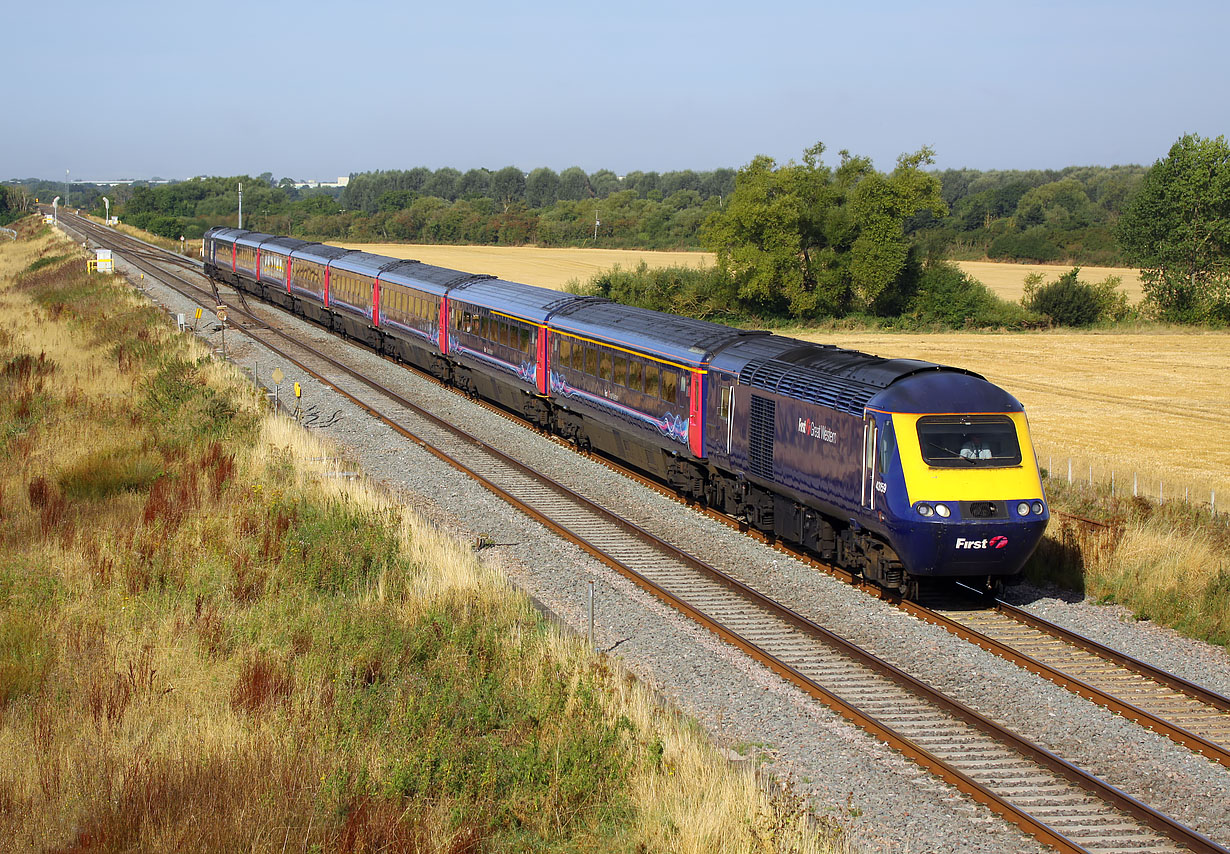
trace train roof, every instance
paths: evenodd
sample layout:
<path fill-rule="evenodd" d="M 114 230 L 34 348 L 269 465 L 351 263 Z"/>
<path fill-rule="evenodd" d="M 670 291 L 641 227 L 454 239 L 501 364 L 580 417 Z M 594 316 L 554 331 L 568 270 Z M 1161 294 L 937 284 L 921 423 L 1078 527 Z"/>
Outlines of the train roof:
<path fill-rule="evenodd" d="M 922 374 L 939 374 L 968 377 L 990 388 L 996 388 L 977 375 L 967 371 L 918 360 L 884 358 L 832 345 L 811 343 L 780 336 L 770 338 L 736 343 L 714 359 L 714 367 L 737 373 L 741 384 L 861 416 L 868 406 L 895 411 L 914 411 L 901 406 L 921 404 L 907 393 L 885 394 L 885 390 L 907 378 Z M 928 385 L 934 394 L 946 388 L 942 382 Z"/>
<path fill-rule="evenodd" d="M 294 250 L 306 246 L 311 245 L 311 242 L 299 239 L 287 237 L 279 237 L 265 241 L 260 245 L 261 251 L 267 251 L 272 250 L 281 254 L 289 255 Z"/>
<path fill-rule="evenodd" d="M 237 245 L 249 246 L 257 249 L 261 244 L 276 237 L 270 234 L 248 231 L 234 237 L 234 243 Z"/>
<path fill-rule="evenodd" d="M 564 308 L 552 318 L 551 326 L 558 330 L 656 355 L 693 366 L 704 365 L 717 352 L 741 339 L 766 336 L 765 332 L 741 330 L 715 323 L 604 301 L 589 299 Z"/>
<path fill-rule="evenodd" d="M 400 263 L 399 259 L 394 259 L 389 257 L 361 251 L 352 251 L 338 257 L 332 261 L 331 268 L 335 270 L 341 270 L 375 278 L 384 270 Z"/>
<path fill-rule="evenodd" d="M 221 240 L 233 243 L 236 238 L 249 232 L 246 229 L 226 227 L 213 227 L 206 231 L 204 237 L 207 239 Z"/>
<path fill-rule="evenodd" d="M 336 259 L 356 251 L 336 246 L 316 243 L 307 243 L 292 250 L 291 257 L 295 259 L 303 259 L 312 261 L 322 264 L 327 264 Z"/>
<path fill-rule="evenodd" d="M 893 383 L 870 399 L 866 405 L 870 408 L 886 411 L 920 414 L 961 413 L 1000 413 L 1024 411 L 1024 407 L 1013 395 L 976 374 L 936 365 L 934 370 L 911 374 Z"/>
<path fill-rule="evenodd" d="M 437 295 L 444 295 L 450 289 L 481 278 L 490 278 L 424 263 L 414 260 L 404 260 L 381 273 L 381 281 L 403 285 Z"/>
<path fill-rule="evenodd" d="M 529 285 L 488 277 L 476 278 L 472 281 L 460 284 L 449 295 L 450 299 L 471 303 L 538 323 L 544 323 L 559 311 L 581 301 L 592 301 L 592 298 L 581 297 L 552 289 Z"/>

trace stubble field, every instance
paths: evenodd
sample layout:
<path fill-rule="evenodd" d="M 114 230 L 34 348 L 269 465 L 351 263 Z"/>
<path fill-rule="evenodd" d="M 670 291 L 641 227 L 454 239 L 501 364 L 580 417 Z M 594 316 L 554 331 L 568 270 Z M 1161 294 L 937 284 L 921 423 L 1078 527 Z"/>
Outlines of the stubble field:
<path fill-rule="evenodd" d="M 409 258 L 469 272 L 493 274 L 509 280 L 558 289 L 574 279 L 584 282 L 617 264 L 626 269 L 636 267 L 642 260 L 651 268 L 670 266 L 704 267 L 714 264 L 714 254 L 704 252 L 484 246 L 338 243 L 345 247 L 400 258 Z M 1016 301 L 1022 296 L 1026 275 L 1040 271 L 1049 282 L 1068 270 L 1070 266 L 963 261 L 957 263 L 965 272 L 982 282 L 1001 298 Z M 1099 282 L 1112 275 L 1122 278 L 1122 288 L 1132 303 L 1138 302 L 1142 294 L 1139 272 L 1129 268 L 1107 267 L 1081 267 L 1081 279 L 1092 283 Z"/>

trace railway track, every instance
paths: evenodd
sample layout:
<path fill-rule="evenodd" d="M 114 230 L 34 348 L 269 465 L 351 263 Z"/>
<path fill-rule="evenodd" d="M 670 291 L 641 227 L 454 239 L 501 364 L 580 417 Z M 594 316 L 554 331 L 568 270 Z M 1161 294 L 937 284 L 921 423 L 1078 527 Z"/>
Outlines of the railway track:
<path fill-rule="evenodd" d="M 263 322 L 247 330 L 261 343 L 318 378 L 442 460 L 481 482 L 485 487 L 773 670 L 780 676 L 1048 844 L 1065 851 L 1226 851 L 1220 846 L 934 689 L 660 538 L 602 508 L 600 504 L 532 470 L 494 447 L 437 417 Z M 176 274 L 162 272 L 164 282 L 194 300 L 218 299 L 217 289 L 208 290 Z M 380 396 L 396 410 L 388 413 L 343 387 L 356 382 Z M 159 275 L 148 251 L 133 252 L 130 261 L 151 275 Z M 97 226 L 90 234 L 99 240 L 111 235 Z M 232 306 L 232 316 L 248 317 L 248 311 Z"/>

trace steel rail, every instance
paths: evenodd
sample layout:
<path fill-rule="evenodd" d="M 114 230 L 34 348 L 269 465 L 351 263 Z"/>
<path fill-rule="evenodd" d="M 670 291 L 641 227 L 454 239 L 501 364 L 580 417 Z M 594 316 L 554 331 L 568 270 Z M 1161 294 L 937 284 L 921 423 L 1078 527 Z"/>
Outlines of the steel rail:
<path fill-rule="evenodd" d="M 1221 851 L 1225 849 L 1040 747 L 1026 741 L 894 667 L 739 582 L 558 483 L 543 476 L 484 442 L 418 407 L 323 354 L 313 354 L 384 395 L 447 429 L 574 501 L 587 505 L 590 511 L 669 554 L 814 637 L 894 681 L 1014 749 L 1195 851 Z M 282 350 L 282 355 L 446 462 L 482 483 L 486 488 L 648 590 L 847 717 L 886 740 L 918 762 L 976 798 L 1009 813 L 1009 818 L 1041 839 L 1066 850 L 1084 850 L 917 745 L 886 728 L 782 661 L 697 609 L 514 496 L 463 463 L 431 447 L 429 443 Z M 203 289 L 174 276 L 201 294 Z M 284 339 L 295 340 L 274 329 Z M 265 346 L 280 350 L 264 340 Z M 296 341 L 296 346 L 311 349 Z"/>
<path fill-rule="evenodd" d="M 1009 644 L 989 636 L 964 623 L 915 602 L 903 599 L 897 605 L 904 611 L 924 621 L 941 627 L 953 634 L 1110 710 L 1151 729 L 1223 765 L 1230 766 L 1230 749 L 1155 714 L 1123 698 L 1107 692 L 1090 683 L 1021 651 Z"/>

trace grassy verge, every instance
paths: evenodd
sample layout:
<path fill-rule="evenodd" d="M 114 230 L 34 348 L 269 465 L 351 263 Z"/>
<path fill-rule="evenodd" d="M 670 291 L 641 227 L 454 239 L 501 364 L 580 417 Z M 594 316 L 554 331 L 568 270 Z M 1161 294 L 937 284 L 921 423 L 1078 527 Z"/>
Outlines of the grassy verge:
<path fill-rule="evenodd" d="M 18 243 L 0 247 L 0 628 L 0 836 L 16 849 L 180 850 L 649 851 L 830 851 L 836 830 L 817 831 L 798 800 L 766 798 L 751 775 L 722 760 L 695 726 L 660 708 L 635 683 L 545 624 L 525 599 L 462 548 L 366 484 L 328 477 L 338 455 L 290 424 L 268 416 L 243 380 L 107 276 L 86 276 L 83 261 L 45 229 L 27 225 Z"/>
<path fill-rule="evenodd" d="M 1215 517 L 1207 509 L 1176 501 L 1160 504 L 1144 498 L 1112 496 L 1105 490 L 1083 484 L 1070 484 L 1062 478 L 1047 478 L 1045 486 L 1052 509 L 1101 523 L 1092 525 L 1078 519 L 1053 516 L 1044 541 L 1026 568 L 1030 579 L 1073 589 L 1104 602 L 1124 604 L 1140 619 L 1149 619 L 1172 627 L 1187 636 L 1230 647 L 1230 518 L 1224 512 Z"/>

